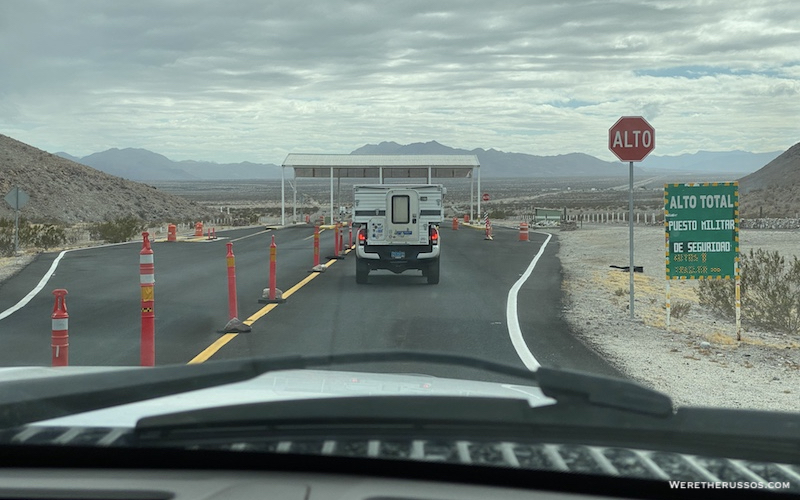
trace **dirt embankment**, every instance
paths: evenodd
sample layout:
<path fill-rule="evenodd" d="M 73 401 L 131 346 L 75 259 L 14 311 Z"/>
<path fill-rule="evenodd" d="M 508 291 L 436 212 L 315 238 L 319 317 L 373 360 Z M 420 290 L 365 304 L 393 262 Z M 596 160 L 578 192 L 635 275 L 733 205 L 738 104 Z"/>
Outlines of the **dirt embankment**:
<path fill-rule="evenodd" d="M 565 278 L 563 286 L 567 297 L 565 317 L 581 338 L 635 380 L 669 394 L 678 405 L 763 409 L 795 412 L 800 411 L 800 336 L 769 332 L 743 327 L 741 343 L 736 341 L 735 323 L 715 316 L 701 307 L 696 292 L 698 281 L 671 282 L 671 304 L 685 303 L 690 310 L 680 318 L 671 317 L 670 327 L 666 329 L 664 234 L 663 227 L 635 227 L 635 266 L 644 265 L 644 273 L 635 273 L 634 304 L 635 320 L 629 320 L 629 275 L 608 266 L 627 266 L 629 257 L 628 226 L 584 225 L 581 229 L 556 233 L 560 242 L 560 254 Z M 741 252 L 760 247 L 789 257 L 800 249 L 800 231 L 741 230 L 740 236 Z"/>

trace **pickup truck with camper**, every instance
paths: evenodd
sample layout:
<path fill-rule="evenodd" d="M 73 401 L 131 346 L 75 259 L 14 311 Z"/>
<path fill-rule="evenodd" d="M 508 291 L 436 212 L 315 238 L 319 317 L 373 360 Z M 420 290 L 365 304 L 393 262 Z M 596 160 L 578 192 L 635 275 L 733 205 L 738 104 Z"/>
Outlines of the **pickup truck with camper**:
<path fill-rule="evenodd" d="M 398 274 L 410 269 L 420 270 L 429 284 L 438 284 L 440 272 L 440 236 L 438 228 L 444 217 L 444 196 L 447 190 L 440 184 L 376 184 L 376 185 L 354 185 L 353 224 L 359 226 L 356 249 L 356 283 L 367 284 L 370 270 L 384 269 Z"/>

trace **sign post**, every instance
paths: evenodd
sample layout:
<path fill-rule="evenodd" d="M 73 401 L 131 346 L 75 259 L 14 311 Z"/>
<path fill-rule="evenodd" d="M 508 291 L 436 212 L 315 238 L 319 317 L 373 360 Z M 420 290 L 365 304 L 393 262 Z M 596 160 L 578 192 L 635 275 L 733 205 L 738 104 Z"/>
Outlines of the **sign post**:
<path fill-rule="evenodd" d="M 7 194 L 4 199 L 15 211 L 15 228 L 14 251 L 15 257 L 19 252 L 19 210 L 26 205 L 29 200 L 29 195 L 24 191 L 17 187 L 13 187 Z"/>
<path fill-rule="evenodd" d="M 609 148 L 620 160 L 629 162 L 629 289 L 629 304 L 630 318 L 634 320 L 634 237 L 633 214 L 634 210 L 633 191 L 633 163 L 642 161 L 655 147 L 655 130 L 642 116 L 622 116 L 609 130 Z"/>
<path fill-rule="evenodd" d="M 735 279 L 736 326 L 737 340 L 741 340 L 740 321 L 740 276 L 738 267 L 739 261 L 739 218 L 738 181 L 714 183 L 666 184 L 664 188 L 665 240 L 667 290 L 667 310 L 666 324 L 669 328 L 670 314 L 669 280 L 716 279 Z"/>

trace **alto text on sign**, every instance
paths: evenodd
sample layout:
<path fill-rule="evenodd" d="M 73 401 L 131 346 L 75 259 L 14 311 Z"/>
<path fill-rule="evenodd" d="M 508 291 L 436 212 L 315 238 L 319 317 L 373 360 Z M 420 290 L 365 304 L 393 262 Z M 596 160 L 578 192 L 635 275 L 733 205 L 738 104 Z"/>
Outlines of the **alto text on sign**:
<path fill-rule="evenodd" d="M 641 161 L 655 148 L 655 130 L 643 117 L 637 116 L 627 116 L 619 119 L 609 130 L 609 148 L 620 160 L 624 161 L 635 162 Z"/>

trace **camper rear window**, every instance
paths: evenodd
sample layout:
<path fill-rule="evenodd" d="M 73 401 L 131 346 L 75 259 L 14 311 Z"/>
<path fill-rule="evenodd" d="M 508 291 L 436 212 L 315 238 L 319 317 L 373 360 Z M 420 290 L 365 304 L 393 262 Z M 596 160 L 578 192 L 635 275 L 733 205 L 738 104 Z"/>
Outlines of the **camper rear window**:
<path fill-rule="evenodd" d="M 407 195 L 396 195 L 392 197 L 392 214 L 391 219 L 393 224 L 406 224 L 410 222 L 410 197 Z"/>

